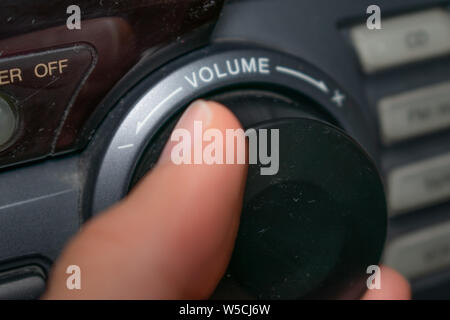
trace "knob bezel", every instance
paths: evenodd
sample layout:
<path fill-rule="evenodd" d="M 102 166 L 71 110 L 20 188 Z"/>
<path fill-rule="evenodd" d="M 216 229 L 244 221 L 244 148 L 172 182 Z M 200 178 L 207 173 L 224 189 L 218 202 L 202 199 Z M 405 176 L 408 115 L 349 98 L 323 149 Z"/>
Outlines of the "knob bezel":
<path fill-rule="evenodd" d="M 300 93 L 322 107 L 324 112 L 328 113 L 345 132 L 363 146 L 372 158 L 376 158 L 374 138 L 367 129 L 369 125 L 362 110 L 345 90 L 323 72 L 305 61 L 291 55 L 256 46 L 250 46 L 239 43 L 222 43 L 209 46 L 191 53 L 173 61 L 157 70 L 142 81 L 120 100 L 118 104 L 102 125 L 86 153 L 88 155 L 96 154 L 96 164 L 90 167 L 89 179 L 93 180 L 93 189 L 86 188 L 85 193 L 89 194 L 85 207 L 94 215 L 108 208 L 123 198 L 128 192 L 132 177 L 141 156 L 154 135 L 159 131 L 166 121 L 195 99 L 205 96 L 217 89 L 232 86 L 246 85 L 271 86 L 282 88 Z M 197 72 L 206 66 L 217 72 L 214 80 L 201 82 L 195 88 L 185 77 L 192 77 L 192 72 Z M 223 68 L 229 62 L 234 63 L 236 58 L 240 63 L 243 58 L 254 72 L 241 71 L 238 75 L 217 76 L 224 73 Z M 345 102 L 340 106 L 336 104 L 335 97 L 336 92 L 345 97 Z M 258 66 L 258 59 L 263 59 L 263 67 Z"/>

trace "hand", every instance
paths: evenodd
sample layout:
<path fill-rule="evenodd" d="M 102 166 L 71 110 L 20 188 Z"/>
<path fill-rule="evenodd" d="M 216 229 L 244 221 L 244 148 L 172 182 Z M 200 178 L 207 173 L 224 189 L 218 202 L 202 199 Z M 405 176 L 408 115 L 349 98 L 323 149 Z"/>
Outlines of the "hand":
<path fill-rule="evenodd" d="M 170 158 L 171 142 L 165 148 L 157 165 L 122 202 L 85 224 L 79 234 L 72 240 L 55 265 L 50 277 L 48 289 L 43 298 L 48 299 L 204 299 L 210 296 L 224 273 L 232 252 L 238 229 L 247 173 L 247 165 L 174 165 Z M 236 129 L 242 126 L 230 111 L 218 103 L 199 101 L 188 108 L 176 127 L 192 130 L 194 120 L 203 121 L 203 129 L 216 128 L 225 133 L 225 129 Z M 371 290 L 364 295 L 363 299 L 410 299 L 410 289 L 407 281 L 392 269 L 382 267 L 382 290 Z M 66 268 L 70 265 L 78 265 L 82 272 L 82 290 L 68 290 L 66 286 Z"/>

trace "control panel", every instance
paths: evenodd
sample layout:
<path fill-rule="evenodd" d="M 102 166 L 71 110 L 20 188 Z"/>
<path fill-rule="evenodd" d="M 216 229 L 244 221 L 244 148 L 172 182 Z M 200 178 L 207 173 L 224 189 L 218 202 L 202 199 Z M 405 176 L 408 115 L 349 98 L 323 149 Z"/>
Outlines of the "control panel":
<path fill-rule="evenodd" d="M 199 98 L 215 100 L 228 106 L 246 128 L 280 128 L 280 172 L 271 178 L 263 178 L 254 172 L 261 167 L 250 166 L 240 232 L 232 261 L 215 295 L 230 297 L 229 287 L 238 288 L 231 298 L 358 298 L 364 289 L 367 266 L 383 263 L 399 271 L 411 281 L 414 298 L 450 298 L 450 2 L 437 0 L 359 1 L 240 0 L 116 1 L 78 1 L 81 9 L 80 30 L 66 26 L 68 1 L 48 1 L 37 11 L 24 0 L 0 3 L 0 298 L 37 298 L 43 292 L 49 271 L 66 244 L 84 222 L 120 201 L 155 164 L 175 122 L 190 103 Z M 256 238 L 247 235 L 256 229 L 265 230 L 260 221 L 275 221 L 286 233 L 265 232 Z M 276 262 L 254 274 L 255 261 L 262 264 L 268 256 Z M 303 217 L 294 224 L 292 214 Z M 286 274 L 294 274 L 285 285 Z M 307 200 L 299 202 L 299 193 Z"/>

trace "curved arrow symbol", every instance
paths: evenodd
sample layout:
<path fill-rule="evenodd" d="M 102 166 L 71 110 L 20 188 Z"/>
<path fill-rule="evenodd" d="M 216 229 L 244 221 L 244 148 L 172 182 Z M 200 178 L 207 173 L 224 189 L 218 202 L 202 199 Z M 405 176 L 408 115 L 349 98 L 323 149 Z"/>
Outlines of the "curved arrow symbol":
<path fill-rule="evenodd" d="M 310 76 L 299 71 L 284 67 L 280 66 L 277 66 L 276 69 L 278 72 L 290 75 L 300 79 L 309 83 L 316 87 L 325 93 L 329 93 L 329 90 L 327 86 L 324 82 L 320 80 L 320 81 L 315 79 Z"/>
<path fill-rule="evenodd" d="M 138 122 L 137 124 L 136 131 L 136 135 L 138 135 L 142 128 L 151 117 L 160 107 L 166 103 L 176 95 L 182 91 L 184 89 L 181 87 L 177 89 L 169 95 L 162 101 L 156 106 L 154 107 L 150 113 L 146 116 L 144 120 Z"/>

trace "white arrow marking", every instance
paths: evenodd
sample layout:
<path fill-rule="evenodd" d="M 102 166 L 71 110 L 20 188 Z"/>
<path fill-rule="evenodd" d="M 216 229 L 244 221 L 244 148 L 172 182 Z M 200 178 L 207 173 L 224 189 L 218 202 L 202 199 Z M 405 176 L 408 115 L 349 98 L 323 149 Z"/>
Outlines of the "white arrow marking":
<path fill-rule="evenodd" d="M 317 80 L 299 71 L 284 67 L 278 66 L 277 65 L 276 69 L 278 72 L 290 75 L 296 77 L 313 85 L 325 93 L 329 93 L 329 90 L 326 84 L 322 81 Z"/>
<path fill-rule="evenodd" d="M 151 117 L 157 110 L 171 99 L 176 95 L 182 91 L 184 89 L 181 87 L 177 89 L 169 95 L 162 101 L 156 106 L 152 109 L 152 110 L 146 117 L 143 121 L 139 121 L 137 124 L 136 133 L 136 135 L 138 135 L 142 128 Z"/>
<path fill-rule="evenodd" d="M 126 149 L 134 147 L 134 144 L 129 144 L 127 145 L 123 145 L 118 147 L 119 150 Z"/>

